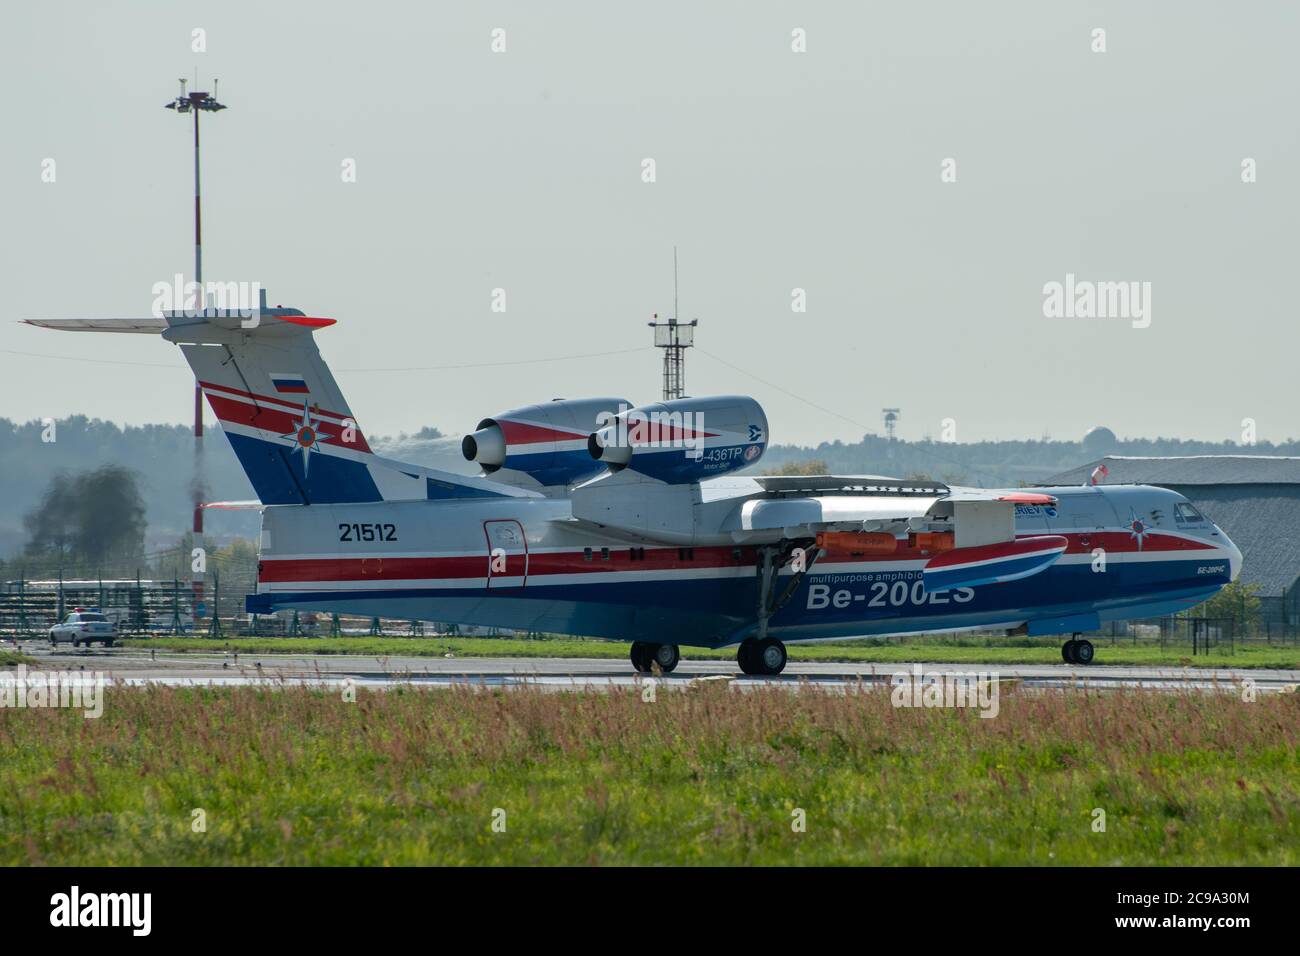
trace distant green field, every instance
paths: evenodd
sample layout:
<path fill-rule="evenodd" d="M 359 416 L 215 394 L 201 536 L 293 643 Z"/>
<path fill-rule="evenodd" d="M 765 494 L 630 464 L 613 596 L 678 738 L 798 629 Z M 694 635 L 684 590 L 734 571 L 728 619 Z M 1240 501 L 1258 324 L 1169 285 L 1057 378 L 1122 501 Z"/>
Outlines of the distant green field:
<path fill-rule="evenodd" d="M 228 649 L 248 654 L 353 654 L 377 656 L 529 657 L 627 659 L 629 644 L 592 639 L 422 638 L 343 637 L 339 638 L 250 638 L 220 639 L 159 637 L 123 640 L 125 646 L 191 652 L 220 653 Z M 788 644 L 790 660 L 878 663 L 923 662 L 1011 664 L 1043 664 L 1062 663 L 1058 641 L 1032 642 L 1026 639 L 936 638 L 933 643 L 868 641 L 814 645 Z M 1233 655 L 1221 649 L 1206 655 L 1191 656 L 1190 646 L 1170 646 L 1164 649 L 1155 643 L 1114 645 L 1098 640 L 1096 662 L 1145 666 L 1300 669 L 1300 645 L 1238 644 Z M 682 647 L 683 658 L 695 660 L 735 660 L 735 650 L 713 651 Z"/>
<path fill-rule="evenodd" d="M 888 692 L 739 690 L 713 685 L 660 694 L 648 703 L 636 690 L 584 693 L 468 689 L 361 691 L 353 703 L 320 688 L 111 688 L 102 718 L 88 720 L 72 710 L 0 710 L 0 865 L 443 864 L 808 864 L 1151 865 L 1300 864 L 1300 696 L 1280 693 L 1247 704 L 1234 695 L 1008 691 L 992 720 L 965 709 L 895 709 Z"/>

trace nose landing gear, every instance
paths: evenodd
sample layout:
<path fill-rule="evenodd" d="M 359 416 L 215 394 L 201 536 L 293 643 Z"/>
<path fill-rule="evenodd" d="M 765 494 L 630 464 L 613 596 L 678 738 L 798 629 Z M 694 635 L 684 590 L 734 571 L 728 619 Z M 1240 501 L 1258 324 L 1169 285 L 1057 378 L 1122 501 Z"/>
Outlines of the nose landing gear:
<path fill-rule="evenodd" d="M 1062 657 L 1065 663 L 1080 665 L 1090 664 L 1094 660 L 1095 650 L 1091 642 L 1082 639 L 1076 634 L 1073 638 L 1065 643 L 1062 647 Z"/>
<path fill-rule="evenodd" d="M 680 661 L 680 654 L 678 646 L 674 644 L 660 644 L 640 642 L 634 642 L 631 647 L 630 658 L 634 669 L 640 673 L 651 673 L 656 663 L 664 674 L 674 670 Z"/>

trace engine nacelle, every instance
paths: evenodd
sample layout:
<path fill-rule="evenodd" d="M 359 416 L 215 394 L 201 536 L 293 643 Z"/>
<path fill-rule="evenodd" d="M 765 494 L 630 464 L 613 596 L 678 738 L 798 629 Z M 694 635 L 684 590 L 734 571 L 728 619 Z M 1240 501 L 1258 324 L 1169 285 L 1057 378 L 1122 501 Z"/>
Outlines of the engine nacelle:
<path fill-rule="evenodd" d="M 592 459 L 587 449 L 589 434 L 606 419 L 599 417 L 604 413 L 611 417 L 630 405 L 626 400 L 615 398 L 560 400 L 523 407 L 480 421 L 476 431 L 462 439 L 462 452 L 465 458 L 480 465 L 488 475 L 503 469 L 526 474 L 543 486 L 567 485 L 599 474 L 604 467 Z"/>
<path fill-rule="evenodd" d="M 743 396 L 679 399 L 631 409 L 607 417 L 605 424 L 590 435 L 588 446 L 590 457 L 616 471 L 625 468 L 670 484 L 684 484 L 724 475 L 757 462 L 763 456 L 768 438 L 766 414 L 754 399 Z"/>

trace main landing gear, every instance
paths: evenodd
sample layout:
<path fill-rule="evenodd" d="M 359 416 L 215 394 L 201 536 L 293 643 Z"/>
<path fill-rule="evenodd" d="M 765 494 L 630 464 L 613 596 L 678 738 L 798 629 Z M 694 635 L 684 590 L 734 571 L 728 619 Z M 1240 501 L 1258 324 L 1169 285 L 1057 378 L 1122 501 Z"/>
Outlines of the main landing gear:
<path fill-rule="evenodd" d="M 786 650 L 781 641 L 767 636 L 769 621 L 791 598 L 822 553 L 815 545 L 815 539 L 784 539 L 777 544 L 757 547 L 756 574 L 757 578 L 756 635 L 743 641 L 738 648 L 737 660 L 741 670 L 748 676 L 776 676 L 782 672 L 787 662 Z M 795 557 L 796 552 L 801 552 L 801 561 L 794 569 L 784 589 L 778 590 L 780 570 Z"/>
<path fill-rule="evenodd" d="M 781 641 L 767 636 L 769 620 L 789 601 L 808 572 L 821 555 L 821 550 L 815 546 L 815 538 L 802 539 L 784 539 L 777 544 L 758 547 L 756 564 L 757 594 L 754 636 L 742 641 L 738 649 L 737 660 L 741 670 L 748 676 L 776 676 L 784 670 L 787 660 L 786 649 Z M 630 660 L 637 673 L 652 673 L 656 667 L 664 674 L 673 671 L 681 658 L 677 645 L 642 642 L 634 642 L 631 647 Z M 780 569 L 793 559 L 801 548 L 800 559 L 784 588 L 778 589 Z"/>
<path fill-rule="evenodd" d="M 638 673 L 651 673 L 656 663 L 663 674 L 674 670 L 679 663 L 680 657 L 678 646 L 674 644 L 660 644 L 640 642 L 633 642 L 630 654 L 631 663 Z"/>
<path fill-rule="evenodd" d="M 1062 658 L 1066 664 L 1087 665 L 1093 661 L 1095 652 L 1094 647 L 1090 641 L 1080 639 L 1077 633 L 1073 638 L 1065 643 L 1062 647 Z"/>
<path fill-rule="evenodd" d="M 787 659 L 786 650 L 782 642 L 773 638 L 759 639 L 747 639 L 740 644 L 737 655 L 737 660 L 741 670 L 747 675 L 760 676 L 774 676 L 780 674 L 786 665 Z"/>

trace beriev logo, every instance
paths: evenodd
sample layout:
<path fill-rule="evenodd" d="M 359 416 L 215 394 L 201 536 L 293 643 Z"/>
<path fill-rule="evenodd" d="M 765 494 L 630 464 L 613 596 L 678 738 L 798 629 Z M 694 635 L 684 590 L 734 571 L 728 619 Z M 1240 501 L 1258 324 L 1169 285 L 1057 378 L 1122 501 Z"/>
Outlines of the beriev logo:
<path fill-rule="evenodd" d="M 73 885 L 69 893 L 57 893 L 52 896 L 50 922 L 53 927 L 131 927 L 135 937 L 148 936 L 151 930 L 151 893 L 81 893 L 78 886 Z"/>

